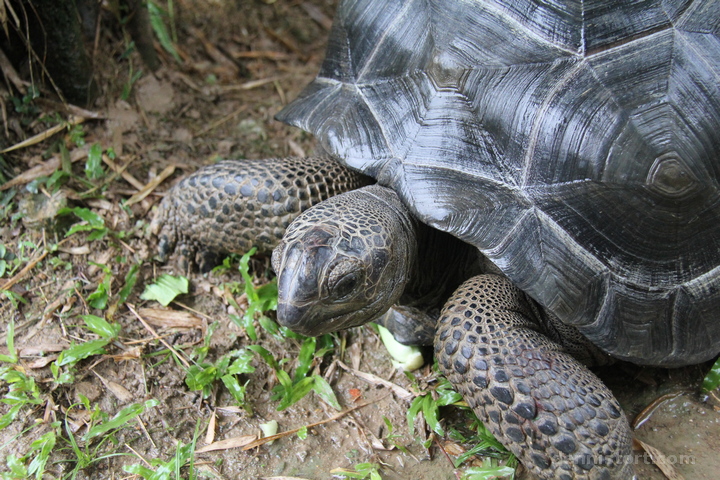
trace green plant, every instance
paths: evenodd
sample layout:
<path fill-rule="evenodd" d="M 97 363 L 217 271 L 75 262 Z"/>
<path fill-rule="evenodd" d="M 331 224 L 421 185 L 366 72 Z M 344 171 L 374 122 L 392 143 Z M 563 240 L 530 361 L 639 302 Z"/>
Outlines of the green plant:
<path fill-rule="evenodd" d="M 34 477 L 37 480 L 41 480 L 45 473 L 45 466 L 55 446 L 57 439 L 56 429 L 60 425 L 56 422 L 51 425 L 53 429 L 32 442 L 29 453 L 19 458 L 14 455 L 8 455 L 6 463 L 11 471 L 2 474 L 3 480 L 8 479 L 26 479 Z M 33 458 L 28 466 L 25 465 L 29 458 Z"/>
<path fill-rule="evenodd" d="M 183 62 L 176 50 L 173 43 L 176 39 L 171 38 L 163 20 L 167 17 L 170 21 L 172 30 L 174 31 L 174 18 L 172 5 L 172 1 L 168 3 L 168 11 L 163 10 L 158 4 L 152 1 L 148 1 L 147 3 L 150 20 L 151 25 L 160 44 L 179 64 Z"/>
<path fill-rule="evenodd" d="M 11 97 L 14 108 L 17 113 L 21 114 L 21 118 L 24 124 L 26 125 L 36 118 L 40 111 L 39 107 L 35 105 L 34 100 L 40 97 L 40 93 L 39 88 L 33 84 L 28 87 L 27 93 L 21 98 L 15 97 L 16 96 Z"/>
<path fill-rule="evenodd" d="M 100 264 L 93 262 L 88 262 L 93 265 L 94 265 L 103 271 L 103 279 L 98 285 L 95 291 L 88 296 L 86 300 L 89 306 L 98 309 L 105 309 L 107 306 L 108 299 L 111 294 L 111 287 L 113 276 L 109 266 Z"/>
<path fill-rule="evenodd" d="M 87 398 L 80 395 L 81 403 L 72 405 L 65 411 L 65 430 L 67 438 L 74 455 L 74 465 L 72 470 L 65 478 L 75 479 L 78 473 L 91 465 L 112 457 L 130 455 L 125 453 L 118 453 L 100 454 L 101 450 L 108 442 L 117 443 L 115 432 L 130 426 L 130 422 L 143 413 L 159 404 L 157 400 L 152 399 L 145 402 L 132 404 L 124 408 L 111 418 L 97 406 L 93 408 Z M 89 428 L 86 434 L 78 441 L 75 436 L 68 420 L 68 414 L 70 410 L 82 406 L 89 414 Z"/>
<path fill-rule="evenodd" d="M 174 276 L 166 274 L 162 274 L 157 278 L 155 283 L 147 285 L 140 298 L 144 300 L 156 300 L 164 306 L 169 305 L 178 295 L 188 293 L 189 283 L 187 278 L 183 276 Z"/>
<path fill-rule="evenodd" d="M 202 391 L 204 397 L 209 397 L 212 385 L 218 380 L 222 381 L 225 386 L 238 404 L 251 414 L 251 409 L 245 399 L 245 393 L 247 382 L 241 386 L 237 376 L 243 374 L 252 373 L 256 370 L 251 364 L 253 355 L 243 350 L 234 350 L 224 355 L 214 363 L 206 362 L 201 362 L 190 367 L 187 372 L 185 382 L 190 389 L 196 391 Z"/>
<path fill-rule="evenodd" d="M 470 428 L 474 430 L 474 434 L 466 439 L 458 430 L 452 430 L 449 435 L 455 440 L 464 443 L 473 445 L 473 447 L 464 453 L 458 456 L 455 462 L 455 466 L 458 467 L 471 457 L 478 455 L 485 457 L 500 459 L 505 459 L 508 465 L 515 465 L 517 462 L 514 456 L 504 447 L 475 415 L 470 409 L 466 409 L 466 413 L 471 416 Z"/>
<path fill-rule="evenodd" d="M 54 378 L 57 383 L 68 383 L 73 380 L 73 376 L 71 368 L 62 370 L 62 367 L 71 367 L 81 360 L 90 356 L 105 353 L 104 347 L 116 339 L 119 334 L 121 328 L 119 324 L 112 324 L 101 318 L 94 315 L 82 315 L 81 317 L 85 323 L 87 329 L 99 336 L 99 339 L 87 341 L 79 344 L 75 344 L 60 353 L 58 357 L 50 366 Z"/>
<path fill-rule="evenodd" d="M 449 382 L 445 379 L 441 378 L 434 390 L 424 391 L 414 398 L 407 413 L 407 420 L 410 432 L 414 433 L 414 420 L 418 413 L 422 413 L 425 420 L 429 428 L 440 436 L 445 434 L 439 422 L 439 408 L 447 405 L 456 404 L 462 400 L 461 395 L 454 390 Z M 413 380 L 415 380 L 411 373 L 405 373 Z"/>
<path fill-rule="evenodd" d="M 4 245 L 0 243 L 0 277 L 4 276 L 7 269 L 8 261 L 11 261 L 11 256 Z"/>
<path fill-rule="evenodd" d="M 6 343 L 9 353 L 8 355 L 0 355 L 0 361 L 11 364 L 12 365 L 0 367 L 0 380 L 8 385 L 8 391 L 0 401 L 5 404 L 10 406 L 10 409 L 0 417 L 0 430 L 4 429 L 14 421 L 25 407 L 30 406 L 39 405 L 43 402 L 40 391 L 33 377 L 27 375 L 22 367 L 17 365 L 18 357 L 14 344 L 14 322 L 11 320 L 8 324 L 6 335 Z"/>
<path fill-rule="evenodd" d="M 362 480 L 368 478 L 371 480 L 383 480 L 379 473 L 379 465 L 372 463 L 361 463 L 354 466 L 354 471 L 338 468 L 331 471 L 334 476 L 339 476 L 343 478 L 353 478 Z"/>
<path fill-rule="evenodd" d="M 515 468 L 505 465 L 499 465 L 496 459 L 488 458 L 483 459 L 483 465 L 479 467 L 471 467 L 464 471 L 462 476 L 462 480 L 491 480 L 500 479 L 513 480 L 515 475 Z"/>
<path fill-rule="evenodd" d="M 132 265 L 129 270 L 124 279 L 124 284 L 123 288 L 119 291 L 118 296 L 118 303 L 124 303 L 132 292 L 137 282 L 140 265 L 141 264 L 137 263 Z"/>
<path fill-rule="evenodd" d="M 277 309 L 277 285 L 275 279 L 268 283 L 259 287 L 254 286 L 249 270 L 249 261 L 252 255 L 254 255 L 257 249 L 253 247 L 250 251 L 243 255 L 240 259 L 238 268 L 244 281 L 244 288 L 248 302 L 248 306 L 241 320 L 236 314 L 229 317 L 237 324 L 245 329 L 251 340 L 256 341 L 257 335 L 254 324 L 256 317 L 259 324 L 266 330 L 277 337 L 279 336 L 279 328 L 276 323 L 265 315 L 265 312 L 272 311 Z M 288 337 L 295 334 L 288 333 Z"/>
<path fill-rule="evenodd" d="M 720 357 L 714 364 L 711 368 L 705 377 L 702 384 L 702 390 L 705 392 L 709 392 L 716 389 L 720 386 Z"/>
<path fill-rule="evenodd" d="M 393 425 L 387 417 L 384 416 L 382 417 L 388 431 L 387 436 L 386 434 L 385 439 L 392 443 L 394 446 L 407 455 L 411 455 L 408 449 L 397 441 L 398 438 L 402 437 L 402 435 L 393 433 L 394 429 Z"/>
<path fill-rule="evenodd" d="M 292 378 L 281 366 L 285 363 L 285 359 L 279 362 L 275 358 L 268 350 L 259 345 L 250 345 L 248 348 L 257 354 L 274 370 L 279 383 L 273 389 L 273 400 L 279 400 L 278 411 L 284 410 L 301 399 L 311 391 L 315 391 L 318 395 L 336 410 L 340 411 L 341 407 L 332 389 L 324 378 L 317 374 L 308 375 L 315 359 L 323 356 L 334 348 L 331 336 L 325 335 L 318 338 L 304 338 L 298 358 L 298 364 Z"/>
<path fill-rule="evenodd" d="M 141 403 L 135 403 L 125 407 L 108 420 L 92 425 L 87 432 L 82 438 L 86 442 L 90 440 L 107 434 L 112 431 L 116 431 L 121 428 L 124 428 L 128 422 L 146 411 L 159 405 L 159 400 L 151 399 Z M 85 402 L 87 408 L 89 408 L 89 403 Z"/>
<path fill-rule="evenodd" d="M 199 423 L 196 427 L 192 442 L 188 444 L 177 443 L 175 455 L 167 461 L 158 459 L 154 459 L 150 462 L 153 469 L 137 464 L 123 467 L 124 471 L 141 477 L 146 480 L 194 480 L 198 477 L 194 467 L 194 459 L 197 439 L 199 434 Z M 188 467 L 188 471 L 185 476 L 181 475 L 181 470 L 186 464 Z"/>
<path fill-rule="evenodd" d="M 106 236 L 110 231 L 105 225 L 104 218 L 96 213 L 87 208 L 81 207 L 66 207 L 58 210 L 58 215 L 65 215 L 72 214 L 81 219 L 81 222 L 74 224 L 68 231 L 64 237 L 68 237 L 78 232 L 85 231 L 90 232 L 87 238 L 90 241 L 100 239 Z"/>
<path fill-rule="evenodd" d="M 467 438 L 454 428 L 449 431 L 449 435 L 456 441 L 474 445 L 471 449 L 460 455 L 455 461 L 455 466 L 458 467 L 471 457 L 478 455 L 494 460 L 486 465 L 475 470 L 463 478 L 467 480 L 479 480 L 503 477 L 513 474 L 517 460 L 492 434 L 477 417 L 462 399 L 461 395 L 455 391 L 451 383 L 443 377 L 439 377 L 437 385 L 431 390 L 422 392 L 413 400 L 407 414 L 407 419 L 410 431 L 414 433 L 414 420 L 418 413 L 422 414 L 429 428 L 438 435 L 446 435 L 439 422 L 440 408 L 451 405 L 462 408 L 471 419 L 469 424 L 474 433 L 471 437 Z M 506 466 L 500 466 L 494 461 L 498 459 L 506 460 Z M 411 373 L 405 373 L 413 382 L 418 390 L 417 383 Z"/>
<path fill-rule="evenodd" d="M 102 166 L 102 157 L 103 153 L 102 148 L 99 144 L 95 143 L 90 147 L 85 167 L 85 175 L 88 180 L 95 180 L 104 177 L 105 172 Z"/>
<path fill-rule="evenodd" d="M 13 276 L 23 265 L 28 263 L 31 259 L 32 254 L 28 253 L 29 250 L 35 250 L 38 248 L 36 244 L 30 241 L 24 240 L 19 240 L 17 246 L 16 253 L 12 252 L 4 245 L 0 243 L 0 277 L 5 276 Z M 13 304 L 13 308 L 17 308 L 19 303 L 28 303 L 20 294 L 8 289 L 0 289 L 0 296 L 7 298 Z"/>
<path fill-rule="evenodd" d="M 12 201 L 17 193 L 17 189 L 11 188 L 4 192 L 0 193 L 0 219 L 5 219 L 6 222 L 9 218 L 12 226 L 10 227 L 14 227 L 20 215 L 18 212 L 12 214 L 13 210 L 15 210 L 15 203 Z M 1 224 L 3 220 L 0 220 Z"/>

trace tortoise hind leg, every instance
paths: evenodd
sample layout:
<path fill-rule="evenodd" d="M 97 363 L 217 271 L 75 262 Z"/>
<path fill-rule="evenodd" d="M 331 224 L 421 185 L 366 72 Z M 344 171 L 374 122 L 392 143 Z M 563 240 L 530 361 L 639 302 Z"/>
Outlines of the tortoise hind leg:
<path fill-rule="evenodd" d="M 457 289 L 442 311 L 435 343 L 435 351 L 442 371 L 455 386 L 494 435 L 533 473 L 543 479 L 614 479 L 624 480 L 633 478 L 630 429 L 619 404 L 610 391 L 597 377 L 559 345 L 540 332 L 540 323 L 533 320 L 532 310 L 526 297 L 504 277 L 496 275 L 479 275 L 467 281 Z"/>

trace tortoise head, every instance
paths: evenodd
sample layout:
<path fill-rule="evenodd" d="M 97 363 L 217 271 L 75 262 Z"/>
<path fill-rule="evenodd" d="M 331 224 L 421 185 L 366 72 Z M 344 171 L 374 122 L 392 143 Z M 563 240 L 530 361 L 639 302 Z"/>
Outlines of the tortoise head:
<path fill-rule="evenodd" d="M 314 336 L 363 324 L 380 316 L 401 297 L 407 281 L 409 268 L 416 244 L 403 211 L 398 212 L 383 199 L 385 192 L 378 196 L 375 191 L 383 188 L 373 186 L 334 197 L 306 211 L 290 225 L 282 241 L 273 252 L 272 263 L 278 278 L 278 322 L 298 333 Z M 398 198 L 391 192 L 391 197 Z"/>

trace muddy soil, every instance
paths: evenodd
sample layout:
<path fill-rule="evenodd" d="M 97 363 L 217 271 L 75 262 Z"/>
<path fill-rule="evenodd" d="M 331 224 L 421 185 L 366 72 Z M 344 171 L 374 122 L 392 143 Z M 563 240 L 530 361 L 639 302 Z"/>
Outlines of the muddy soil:
<path fill-rule="evenodd" d="M 180 64 L 162 52 L 163 68 L 132 83 L 133 72 L 140 68 L 139 59 L 119 60 L 127 44 L 107 33 L 95 58 L 105 92 L 92 108 L 105 118 L 85 124 L 86 141 L 115 149 L 116 161 L 143 186 L 170 166 L 175 171 L 147 196 L 128 207 L 119 207 L 138 190 L 121 175 L 105 186 L 103 197 L 87 201 L 68 191 L 64 202 L 87 207 L 103 216 L 109 228 L 126 235 L 89 242 L 83 235 L 74 235 L 12 288 L 28 302 L 15 307 L 5 299 L 0 307 L 0 332 L 5 332 L 11 318 L 16 324 L 16 345 L 22 352 L 21 364 L 51 399 L 0 432 L 0 453 L 21 455 L 28 451 L 31 442 L 49 429 L 48 421 L 71 419 L 81 435 L 84 429 L 77 407 L 70 408 L 83 395 L 111 416 L 129 403 L 155 398 L 161 403 L 132 427 L 119 432 L 107 451 L 126 454 L 98 462 L 80 471 L 76 479 L 127 478 L 123 465 L 173 457 L 177 444 L 189 444 L 199 428 L 198 449 L 208 442 L 259 433 L 259 425 L 275 419 L 281 432 L 324 420 L 338 414 L 313 393 L 280 413 L 271 392 L 278 380 L 264 362 L 255 361 L 256 371 L 243 377 L 248 383 L 247 397 L 252 413 L 236 408 L 230 395 L 219 385 L 207 398 L 187 388 L 183 367 L 162 353 L 165 348 L 123 303 L 104 312 L 91 308 L 84 299 L 102 282 L 104 265 L 113 273 L 112 291 L 118 291 L 132 263 L 141 262 L 139 281 L 127 302 L 137 309 L 159 305 L 138 298 L 145 285 L 161 273 L 185 274 L 172 263 L 165 265 L 153 260 L 156 242 L 146 229 L 163 192 L 185 175 L 220 158 L 256 158 L 310 154 L 315 146 L 310 135 L 274 121 L 273 116 L 313 78 L 321 62 L 335 4 L 331 0 L 265 1 L 186 0 L 175 2 Z M 405 417 L 410 401 L 382 385 L 362 379 L 342 366 L 379 377 L 412 392 L 413 384 L 394 368 L 375 331 L 366 327 L 338 334 L 336 350 L 316 363 L 317 371 L 328 380 L 345 410 L 366 403 L 340 418 L 310 429 L 305 440 L 294 434 L 252 450 L 223 449 L 195 456 L 200 473 L 219 478 L 295 477 L 309 479 L 333 478 L 332 470 L 371 461 L 382 465 L 382 478 L 431 480 L 459 478 L 444 452 L 455 453 L 469 447 L 447 438 L 435 439 L 424 449 L 427 433 L 410 434 Z M 671 371 L 617 365 L 600 370 L 601 377 L 614 389 L 631 420 L 657 399 L 664 399 L 635 432 L 636 438 L 660 450 L 686 479 L 715 479 L 720 468 L 720 413 L 696 393 L 707 365 Z M 242 307 L 243 297 L 226 286 L 242 279 L 231 271 L 205 275 L 189 272 L 191 291 L 170 308 L 192 314 L 198 325 L 187 329 L 155 326 L 160 337 L 188 354 L 208 336 L 208 324 L 219 323 L 210 340 L 208 361 L 255 342 L 294 365 L 299 352 L 299 342 L 278 340 L 260 328 L 257 342 L 229 318 L 237 312 L 230 297 Z M 88 339 L 87 331 L 76 328 L 81 314 L 104 315 L 123 326 L 121 335 L 106 355 L 80 362 L 73 383 L 57 386 L 43 361 L 78 339 Z M 8 218 L 0 219 L 0 242 L 10 247 L 25 239 L 38 245 L 62 240 L 54 225 L 10 220 L 32 194 L 21 188 Z M 15 152 L 9 157 L 15 174 L 46 161 L 48 142 Z M 49 478 L 61 478 L 72 470 L 71 453 L 58 450 L 48 465 Z M 639 449 L 636 459 L 639 479 L 667 478 Z M 468 420 L 461 411 L 444 409 L 448 424 L 461 430 Z M 416 373 L 419 385 L 436 382 L 429 366 Z M 266 278 L 267 260 L 260 259 L 253 264 L 259 278 Z M 121 100 L 123 90 L 131 87 L 130 97 Z M 1 415 L 9 406 L 0 405 Z M 0 472 L 8 471 L 0 461 Z"/>

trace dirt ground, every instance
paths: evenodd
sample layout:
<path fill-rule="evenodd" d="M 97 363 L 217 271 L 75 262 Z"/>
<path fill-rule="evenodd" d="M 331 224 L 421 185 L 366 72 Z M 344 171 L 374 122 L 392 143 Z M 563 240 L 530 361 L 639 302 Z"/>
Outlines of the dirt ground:
<path fill-rule="evenodd" d="M 243 377 L 248 383 L 247 398 L 253 413 L 235 407 L 231 396 L 218 385 L 207 399 L 187 388 L 183 366 L 157 353 L 165 348 L 123 303 L 100 312 L 85 301 L 104 279 L 103 265 L 112 271 L 112 292 L 119 290 L 131 265 L 141 262 L 138 283 L 127 301 L 137 309 L 159 306 L 139 298 L 144 286 L 162 273 L 182 274 L 172 262 L 166 265 L 153 260 L 156 244 L 147 227 L 162 193 L 185 175 L 220 158 L 261 158 L 313 152 L 313 139 L 307 134 L 274 121 L 273 116 L 313 78 L 322 59 L 335 2 L 330 0 L 184 0 L 175 2 L 180 64 L 161 51 L 163 66 L 155 75 L 145 73 L 133 84 L 129 79 L 140 66 L 139 59 L 119 60 L 126 45 L 114 31 L 103 34 L 94 58 L 104 93 L 91 109 L 103 118 L 85 122 L 86 142 L 112 148 L 127 173 L 104 185 L 102 197 L 82 198 L 77 191 L 64 191 L 67 205 L 88 207 L 105 218 L 106 227 L 125 234 L 88 242 L 86 234 L 73 236 L 26 273 L 11 289 L 28 302 L 15 308 L 8 300 L 0 299 L 0 353 L 7 354 L 4 332 L 12 318 L 23 369 L 35 378 L 48 400 L 0 432 L 0 458 L 27 453 L 31 442 L 50 429 L 49 422 L 69 418 L 82 434 L 82 420 L 67 409 L 83 395 L 111 416 L 128 403 L 154 398 L 161 402 L 131 427 L 120 431 L 108 449 L 121 454 L 80 470 L 76 479 L 133 478 L 122 470 L 123 465 L 173 457 L 178 443 L 188 444 L 199 427 L 198 449 L 210 441 L 259 434 L 259 425 L 276 419 L 282 432 L 327 419 L 338 413 L 312 393 L 280 413 L 270 393 L 277 380 L 265 362 L 255 362 L 256 371 Z M 448 438 L 438 438 L 426 449 L 421 444 L 428 437 L 409 434 L 405 415 L 411 402 L 379 383 L 361 378 L 350 370 L 374 375 L 412 392 L 412 382 L 394 368 L 377 335 L 368 327 L 338 334 L 336 350 L 313 365 L 332 387 L 344 409 L 368 403 L 329 423 L 310 428 L 306 439 L 290 435 L 252 450 L 224 449 L 195 455 L 200 472 L 212 478 L 334 478 L 333 470 L 371 461 L 382 465 L 382 479 L 455 479 L 459 474 L 445 455 L 468 447 Z M 696 392 L 708 365 L 670 371 L 618 365 L 600 370 L 600 375 L 615 391 L 631 420 L 655 401 L 663 400 L 635 432 L 636 438 L 660 450 L 686 480 L 715 479 L 720 468 L 720 412 Z M 244 298 L 224 286 L 241 280 L 235 272 L 203 275 L 190 272 L 190 292 L 178 300 L 190 310 L 196 326 L 185 328 L 154 327 L 164 340 L 188 353 L 203 343 L 209 324 L 219 322 L 209 344 L 209 360 L 254 342 L 293 364 L 299 353 L 299 342 L 281 341 L 259 328 L 259 340 L 251 343 L 246 332 L 228 319 L 236 310 L 227 299 L 230 294 L 242 307 Z M 87 331 L 77 328 L 80 314 L 103 315 L 123 326 L 119 339 L 107 347 L 108 353 L 79 363 L 74 382 L 56 386 L 47 363 L 72 342 L 89 337 Z M 0 222 L 0 243 L 14 248 L 23 240 L 40 246 L 62 241 L 52 220 L 30 221 L 37 196 L 19 187 L 12 207 Z M 51 140 L 6 155 L 13 175 L 46 162 L 57 152 L 47 152 Z M 61 478 L 73 469 L 68 448 L 58 449 L 47 466 L 48 478 Z M 163 172 L 172 172 L 156 189 L 130 206 L 120 206 L 139 191 L 131 179 L 144 186 Z M 667 478 L 639 449 L 636 468 L 640 479 Z M 468 419 L 456 409 L 446 408 L 447 423 L 461 429 Z M 435 379 L 429 366 L 416 373 L 420 385 L 434 385 Z M 261 277 L 269 265 L 261 259 L 254 264 Z M 393 426 L 394 441 L 407 449 L 394 448 L 385 419 Z M 46 128 L 36 123 L 25 128 L 30 135 Z M 168 308 L 185 314 L 190 311 L 175 303 Z M 132 86 L 128 99 L 121 99 L 123 89 Z M 16 213 L 25 213 L 26 220 L 11 220 Z M 0 383 L 0 394 L 5 395 L 8 386 Z M 9 470 L 0 460 L 0 473 Z M 0 415 L 10 407 L 0 404 Z M 527 478 L 520 469 L 516 478 Z M 70 153 L 83 150 L 72 145 Z"/>

